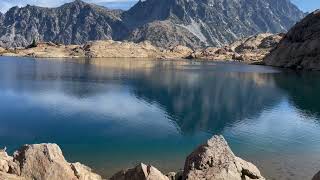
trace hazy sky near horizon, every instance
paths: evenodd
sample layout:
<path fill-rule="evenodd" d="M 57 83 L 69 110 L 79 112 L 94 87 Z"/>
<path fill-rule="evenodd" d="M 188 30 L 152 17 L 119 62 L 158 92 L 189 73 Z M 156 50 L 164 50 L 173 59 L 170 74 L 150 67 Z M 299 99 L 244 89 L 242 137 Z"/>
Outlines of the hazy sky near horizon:
<path fill-rule="evenodd" d="M 55 7 L 63 4 L 69 2 L 74 1 L 72 0 L 0 0 L 0 10 L 1 12 L 5 12 L 10 8 L 14 6 L 24 6 L 28 4 L 46 7 Z M 111 8 L 127 9 L 134 5 L 137 0 L 84 0 L 84 1 L 101 5 Z M 316 9 L 320 9 L 320 0 L 290 0 L 295 4 L 302 10 L 306 12 L 310 12 Z"/>

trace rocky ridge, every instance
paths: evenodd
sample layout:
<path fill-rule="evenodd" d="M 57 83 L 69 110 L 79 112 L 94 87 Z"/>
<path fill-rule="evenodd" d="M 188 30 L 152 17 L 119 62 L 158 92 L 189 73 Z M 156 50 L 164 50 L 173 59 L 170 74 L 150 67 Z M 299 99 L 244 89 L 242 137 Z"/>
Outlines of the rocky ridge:
<path fill-rule="evenodd" d="M 121 15 L 122 11 L 116 10 L 112 10 L 92 4 L 86 3 L 80 0 L 75 0 L 74 2 L 68 3 L 56 8 L 44 8 L 30 5 L 20 8 L 14 7 L 4 14 L 4 16 L 1 21 L 0 34 L 0 46 L 5 47 L 27 47 L 34 40 L 49 42 L 55 42 L 67 45 L 72 44 L 82 44 L 90 40 L 113 39 L 117 39 L 127 33 L 127 29 L 121 20 Z"/>
<path fill-rule="evenodd" d="M 287 33 L 283 39 L 277 46 L 264 60 L 266 65 L 288 68 L 298 69 L 313 70 L 320 70 L 320 10 L 316 10 L 303 19 L 302 21 L 298 23 Z"/>
<path fill-rule="evenodd" d="M 218 47 L 255 34 L 267 32 L 276 33 L 285 32 L 305 15 L 288 0 L 258 0 L 254 1 L 248 0 L 167 0 L 160 1 L 156 0 L 147 0 L 145 1 L 140 1 L 128 11 L 124 12 L 123 19 L 130 29 L 134 29 L 130 32 L 129 40 L 138 41 L 148 40 L 152 42 L 157 46 L 171 45 L 169 46 L 182 45 L 195 48 L 211 46 Z"/>
<path fill-rule="evenodd" d="M 162 59 L 172 59 L 187 58 L 192 54 L 193 50 L 187 47 L 183 46 L 177 46 L 166 49 L 159 48 L 154 46 L 149 42 L 134 43 L 132 42 L 124 42 L 109 40 L 105 40 L 103 41 L 94 41 L 88 42 L 83 45 L 67 45 L 57 44 L 50 42 L 42 42 L 37 44 L 37 46 L 28 48 L 20 48 L 8 49 L 0 48 L 0 55 L 3 56 L 31 57 L 38 58 L 139 58 Z"/>
<path fill-rule="evenodd" d="M 214 47 L 210 47 L 203 49 L 194 51 L 191 56 L 192 58 L 196 59 L 219 60 L 234 60 L 247 62 L 252 63 L 257 62 L 261 62 L 264 57 L 274 48 L 275 48 L 284 35 L 280 34 L 262 33 L 239 40 L 234 42 L 229 45 L 219 48 Z"/>
<path fill-rule="evenodd" d="M 183 171 L 176 173 L 172 172 L 165 175 L 151 165 L 146 165 L 142 163 L 133 168 L 120 171 L 111 177 L 110 180 L 180 180 L 178 179 L 193 180 L 207 179 L 214 180 L 248 180 L 253 179 L 264 180 L 257 167 L 250 163 L 245 161 L 240 158 L 235 156 L 222 136 L 214 136 L 206 143 L 200 146 L 187 157 Z M 55 144 L 36 144 L 34 145 L 26 145 L 22 147 L 14 153 L 13 157 L 9 156 L 5 151 L 0 151 L 0 179 L 11 180 L 102 180 L 103 178 L 95 173 L 88 167 L 79 163 L 68 163 L 65 159 L 59 146 Z"/>
<path fill-rule="evenodd" d="M 259 33 L 266 32 L 276 33 L 285 32 L 297 22 L 304 17 L 304 13 L 302 12 L 288 0 L 256 0 L 253 4 L 252 0 L 164 0 L 160 1 L 156 0 L 141 0 L 128 11 L 112 10 L 92 4 L 85 3 L 80 0 L 75 1 L 56 8 L 44 8 L 30 5 L 21 8 L 13 7 L 3 15 L 0 15 L 0 46 L 7 48 L 16 47 L 26 47 L 34 40 L 59 43 L 67 45 L 74 44 L 80 45 L 89 41 L 104 40 L 124 41 L 125 40 L 136 42 L 150 41 L 155 46 L 166 48 L 179 45 L 195 48 L 200 48 L 211 46 L 222 46 L 242 38 Z"/>
<path fill-rule="evenodd" d="M 14 153 L 13 157 L 9 156 L 5 151 L 0 151 L 0 179 L 11 180 L 76 180 L 102 180 L 101 176 L 98 175 L 92 172 L 90 168 L 79 163 L 68 163 L 65 159 L 59 146 L 55 144 L 36 144 L 34 145 L 26 145 L 22 147 Z"/>
<path fill-rule="evenodd" d="M 203 49 L 194 50 L 185 46 L 178 45 L 170 47 L 166 49 L 153 46 L 150 42 L 146 41 L 140 43 L 113 41 L 114 40 L 94 41 L 87 42 L 83 45 L 66 45 L 50 43 L 51 42 L 39 43 L 36 47 L 9 49 L 0 49 L 0 54 L 4 56 L 17 56 L 43 58 L 142 58 L 165 59 L 192 59 L 215 60 L 232 60 L 243 61 L 248 63 L 259 62 L 276 46 L 283 36 L 282 34 L 277 34 L 263 33 L 240 40 L 222 48 L 210 47 Z"/>

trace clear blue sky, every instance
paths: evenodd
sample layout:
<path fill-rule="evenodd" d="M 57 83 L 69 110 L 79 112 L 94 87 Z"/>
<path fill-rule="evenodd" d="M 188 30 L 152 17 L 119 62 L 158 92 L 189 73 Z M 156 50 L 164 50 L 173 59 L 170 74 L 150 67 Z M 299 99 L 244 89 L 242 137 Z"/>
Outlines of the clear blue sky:
<path fill-rule="evenodd" d="M 290 0 L 295 4 L 302 10 L 306 12 L 310 12 L 316 10 L 316 9 L 320 9 L 320 0 Z"/>
<path fill-rule="evenodd" d="M 72 1 L 73 0 L 0 0 L 0 11 L 4 12 L 6 11 L 13 6 L 24 6 L 27 4 L 36 5 L 40 6 L 53 7 L 58 6 L 64 3 Z M 137 0 L 84 0 L 84 1 L 98 4 L 113 8 L 116 8 L 127 9 L 134 4 Z M 302 10 L 306 12 L 308 11 L 308 12 L 312 11 L 316 9 L 320 9 L 320 0 L 290 0 L 294 3 Z"/>

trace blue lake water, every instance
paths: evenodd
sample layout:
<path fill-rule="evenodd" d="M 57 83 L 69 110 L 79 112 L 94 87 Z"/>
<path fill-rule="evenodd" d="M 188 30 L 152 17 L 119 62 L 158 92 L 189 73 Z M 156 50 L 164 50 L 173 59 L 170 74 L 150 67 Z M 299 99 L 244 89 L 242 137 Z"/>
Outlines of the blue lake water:
<path fill-rule="evenodd" d="M 6 146 L 11 153 L 23 144 L 52 142 L 59 144 L 69 161 L 80 161 L 106 177 L 123 168 L 131 167 L 140 162 L 150 163 L 164 172 L 174 171 L 183 168 L 185 157 L 196 147 L 215 134 L 222 134 L 228 141 L 235 154 L 256 164 L 267 178 L 280 180 L 285 179 L 299 180 L 310 179 L 320 168 L 320 74 L 315 72 L 291 72 L 268 67 L 229 63 L 186 61 L 158 61 L 135 59 L 48 60 L 37 60 L 28 58 L 0 57 L 0 147 Z"/>

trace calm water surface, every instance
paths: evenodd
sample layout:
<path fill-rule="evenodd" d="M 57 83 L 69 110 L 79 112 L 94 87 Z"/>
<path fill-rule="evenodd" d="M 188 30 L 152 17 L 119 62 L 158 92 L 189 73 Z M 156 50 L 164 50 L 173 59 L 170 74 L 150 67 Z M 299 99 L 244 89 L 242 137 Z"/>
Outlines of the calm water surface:
<path fill-rule="evenodd" d="M 94 60 L 61 60 L 51 61 L 22 58 L 9 58 L 1 57 L 0 65 L 0 146 L 7 146 L 11 152 L 23 144 L 32 143 L 54 142 L 60 145 L 68 161 L 79 161 L 92 167 L 98 172 L 106 177 L 123 168 L 130 167 L 140 162 L 151 163 L 164 172 L 177 170 L 183 167 L 185 157 L 196 147 L 214 134 L 223 134 L 236 154 L 247 160 L 254 162 L 266 177 L 279 180 L 286 179 L 299 180 L 310 179 L 320 168 L 320 73 L 304 73 L 286 72 L 268 67 L 226 63 L 175 61 L 127 60 L 106 59 Z"/>

